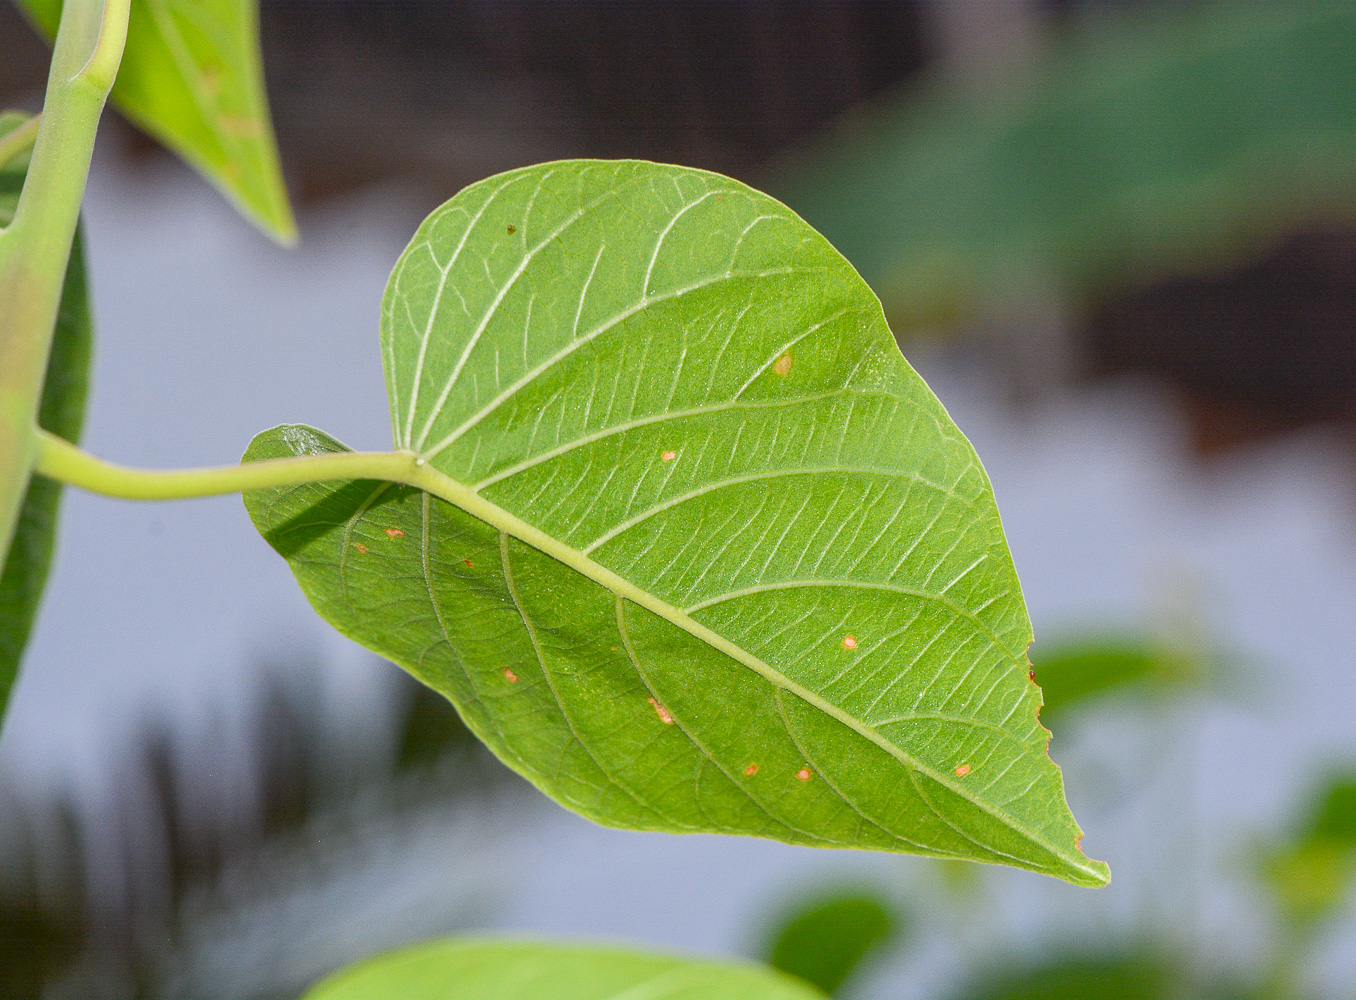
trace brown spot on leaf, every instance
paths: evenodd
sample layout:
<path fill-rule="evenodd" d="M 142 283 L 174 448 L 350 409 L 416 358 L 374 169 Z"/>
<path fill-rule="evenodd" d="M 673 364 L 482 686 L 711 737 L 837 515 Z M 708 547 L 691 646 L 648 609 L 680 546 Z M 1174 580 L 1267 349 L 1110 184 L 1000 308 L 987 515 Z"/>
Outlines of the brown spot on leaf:
<path fill-rule="evenodd" d="M 651 697 L 648 700 L 655 710 L 658 716 L 665 725 L 673 725 L 675 721 L 673 717 L 664 706 L 659 703 L 655 698 Z"/>
<path fill-rule="evenodd" d="M 463 563 L 467 569 L 473 569 L 473 562 L 468 558 L 463 560 Z"/>
<path fill-rule="evenodd" d="M 666 451 L 661 454 L 661 460 L 664 462 L 669 462 L 676 458 L 676 451 Z"/>
<path fill-rule="evenodd" d="M 790 372 L 792 365 L 792 357 L 789 351 L 778 358 L 773 366 L 774 373 L 779 376 L 786 376 Z"/>
<path fill-rule="evenodd" d="M 507 227 L 507 233 L 511 234 L 515 233 L 516 229 L 515 225 L 509 224 Z"/>
<path fill-rule="evenodd" d="M 854 650 L 858 648 L 858 643 L 854 636 L 850 634 L 848 634 L 843 637 L 842 644 L 843 648 L 847 650 Z"/>
<path fill-rule="evenodd" d="M 966 764 L 961 764 L 955 768 L 955 774 L 959 777 L 963 777 L 970 773 L 970 765 Z"/>
<path fill-rule="evenodd" d="M 511 683 L 519 683 L 519 678 L 510 668 L 505 668 L 503 672 L 506 679 Z"/>
<path fill-rule="evenodd" d="M 229 135 L 246 139 L 257 139 L 263 135 L 263 127 L 259 120 L 250 116 L 222 114 L 218 118 L 218 123 L 223 132 Z"/>
<path fill-rule="evenodd" d="M 801 768 L 796 775 L 797 780 L 804 782 L 809 781 L 812 776 L 812 772 L 807 768 Z"/>
<path fill-rule="evenodd" d="M 368 548 L 364 545 L 360 543 L 355 543 L 355 549 L 359 552 L 365 554 L 368 552 Z"/>
<path fill-rule="evenodd" d="M 395 528 L 388 528 L 384 530 L 387 536 L 392 538 L 403 537 L 405 533 L 401 529 Z"/>
<path fill-rule="evenodd" d="M 744 770 L 744 775 L 749 777 L 753 776 L 758 772 L 759 768 L 756 763 L 750 763 Z"/>
<path fill-rule="evenodd" d="M 1030 668 L 1028 672 L 1029 680 L 1034 683 L 1036 678 L 1034 668 Z"/>

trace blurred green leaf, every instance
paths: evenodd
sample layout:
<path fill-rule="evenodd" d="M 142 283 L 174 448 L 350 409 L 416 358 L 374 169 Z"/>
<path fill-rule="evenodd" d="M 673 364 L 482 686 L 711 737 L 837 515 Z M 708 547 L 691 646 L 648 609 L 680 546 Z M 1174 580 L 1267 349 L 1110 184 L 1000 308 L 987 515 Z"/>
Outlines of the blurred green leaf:
<path fill-rule="evenodd" d="M 427 944 L 372 960 L 328 979 L 308 992 L 303 1000 L 581 1000 L 813 1000 L 823 995 L 795 979 L 754 966 L 685 960 L 611 948 L 471 940 Z"/>
<path fill-rule="evenodd" d="M 257 0 L 132 0 L 126 50 L 111 98 L 127 116 L 195 167 L 260 228 L 285 244 L 295 240 L 296 229 L 281 174 L 267 101 L 259 44 Z M 54 37 L 62 9 L 62 0 L 16 0 L 50 41 Z"/>
<path fill-rule="evenodd" d="M 1113 955 L 1109 956 L 1077 956 L 1057 959 L 1048 963 L 988 978 L 962 995 L 965 1000 L 1177 1000 L 1184 994 L 1182 978 L 1172 966 L 1150 955 Z"/>
<path fill-rule="evenodd" d="M 561 161 L 504 173 L 469 187 L 428 217 L 395 267 L 384 301 L 381 341 L 396 444 L 425 458 L 425 488 L 338 481 L 245 494 L 256 528 L 287 559 L 316 610 L 336 627 L 452 698 L 473 731 L 509 765 L 559 802 L 601 823 L 634 829 L 760 835 L 793 843 L 921 853 L 1016 865 L 1094 887 L 1107 883 L 1106 867 L 1083 856 L 1025 666 L 1031 628 L 987 477 L 969 444 L 900 353 L 874 296 L 840 254 L 782 204 L 733 180 L 706 171 L 634 161 Z M 313 428 L 286 425 L 257 435 L 245 460 L 343 451 L 344 446 Z"/>
<path fill-rule="evenodd" d="M 1000 86 L 982 90 L 940 76 L 927 87 L 863 113 L 790 164 L 772 188 L 843 251 L 881 295 L 893 322 L 921 325 L 945 323 L 977 310 L 1000 310 L 1027 286 L 1067 294 L 1093 293 L 1215 265 L 1289 227 L 1356 210 L 1356 5 L 1330 0 L 1287 2 L 1149 6 L 1149 12 L 1103 19 L 1059 37 L 1048 56 Z"/>
<path fill-rule="evenodd" d="M 1124 692 L 1149 693 L 1171 689 L 1182 689 L 1200 684 L 1206 676 L 1205 666 L 1198 656 L 1154 642 L 1131 637 L 1095 636 L 1054 645 L 1047 654 L 1037 644 L 1032 651 L 1033 670 L 1044 697 L 1042 717 L 1047 721 L 1060 711 Z"/>
<path fill-rule="evenodd" d="M 1316 795 L 1308 810 L 1308 814 L 1289 842 L 1263 855 L 1261 862 L 1261 872 L 1283 915 L 1294 925 L 1308 925 L 1331 916 L 1347 902 L 1356 868 L 1356 775 L 1344 774 L 1333 777 Z"/>
<path fill-rule="evenodd" d="M 54 552 L 61 488 L 57 482 L 36 476 L 32 478 L 0 580 L 0 722 L 22 661 L 22 655 L 35 620 Z M 77 231 L 66 275 L 39 413 L 40 426 L 70 441 L 79 441 L 88 387 L 93 335 L 85 278 L 83 234 Z M 0 166 L 0 225 L 7 225 L 13 216 L 27 166 L 27 156 Z M 0 137 L 18 127 L 28 116 L 0 113 Z"/>
<path fill-rule="evenodd" d="M 810 899 L 787 915 L 773 936 L 765 958 L 772 967 L 805 980 L 830 995 L 835 995 L 872 952 L 897 937 L 900 930 L 899 921 L 890 906 L 875 894 L 856 892 L 839 892 Z"/>

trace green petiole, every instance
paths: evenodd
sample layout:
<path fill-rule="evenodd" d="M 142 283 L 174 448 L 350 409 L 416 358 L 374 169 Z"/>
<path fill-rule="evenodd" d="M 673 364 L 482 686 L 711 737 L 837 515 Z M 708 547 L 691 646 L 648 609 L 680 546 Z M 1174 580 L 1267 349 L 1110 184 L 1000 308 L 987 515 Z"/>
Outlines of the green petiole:
<path fill-rule="evenodd" d="M 146 470 L 124 467 L 96 458 L 61 438 L 38 429 L 36 472 L 49 478 L 102 495 L 132 500 L 166 500 L 195 498 L 336 480 L 373 479 L 419 486 L 429 473 L 423 461 L 410 452 L 350 452 L 263 461 L 237 465 L 177 470 Z"/>

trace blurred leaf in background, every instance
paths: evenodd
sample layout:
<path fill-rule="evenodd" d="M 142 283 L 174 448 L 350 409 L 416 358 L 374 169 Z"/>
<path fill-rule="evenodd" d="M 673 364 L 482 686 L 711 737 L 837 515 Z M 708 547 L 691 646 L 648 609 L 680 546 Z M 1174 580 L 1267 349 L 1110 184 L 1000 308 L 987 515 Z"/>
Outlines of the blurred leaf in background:
<path fill-rule="evenodd" d="M 305 1000 L 521 1000 L 794 1000 L 811 1000 L 822 995 L 805 984 L 756 966 L 694 961 L 613 948 L 469 940 L 431 943 L 378 958 L 332 977 L 306 994 Z"/>
<path fill-rule="evenodd" d="M 0 583 L 0 722 L 22 660 L 23 651 L 36 618 L 51 563 L 55 543 L 61 488 L 57 481 L 35 476 L 30 482 L 10 552 L 5 558 Z M 85 273 L 83 232 L 77 231 L 67 270 L 39 413 L 39 426 L 70 441 L 79 442 L 88 388 L 93 336 Z M 0 228 L 12 220 L 29 162 L 26 153 L 8 163 L 0 163 Z M 22 125 L 29 116 L 13 113 L 0 113 L 0 138 Z"/>
<path fill-rule="evenodd" d="M 1080 707 L 1104 698 L 1128 692 L 1143 695 L 1152 695 L 1204 686 L 1209 674 L 1209 664 L 1199 655 L 1178 646 L 1141 637 L 1094 634 L 1057 643 L 1047 653 L 1034 646 L 1033 668 L 1044 697 L 1041 719 L 1048 723 L 1051 717 L 1072 707 Z"/>
<path fill-rule="evenodd" d="M 997 974 L 980 982 L 969 991 L 962 994 L 963 1000 L 1165 1000 L 1184 997 L 1182 978 L 1174 966 L 1149 952 L 1107 955 L 1081 955 L 1062 957 L 1014 972 Z"/>
<path fill-rule="evenodd" d="M 200 171 L 250 220 L 282 243 L 295 241 L 296 228 L 282 178 L 267 101 L 259 40 L 257 0 L 133 0 L 125 53 L 111 98 L 123 113 Z M 49 41 L 54 37 L 62 9 L 62 0 L 15 0 Z"/>
<path fill-rule="evenodd" d="M 1047 55 L 998 88 L 977 88 L 941 75 L 930 86 L 866 111 L 790 164 L 769 186 L 841 250 L 880 294 L 897 332 L 999 312 L 1032 287 L 1072 298 L 1218 265 L 1275 237 L 1287 227 L 1356 214 L 1356 4 L 1318 0 L 1172 7 L 1096 19 L 1056 40 Z"/>
<path fill-rule="evenodd" d="M 1348 899 L 1353 878 L 1356 873 L 1356 771 L 1334 775 L 1315 795 L 1290 841 L 1267 853 L 1261 861 L 1262 875 L 1284 917 L 1292 927 L 1307 928 L 1335 914 Z"/>
<path fill-rule="evenodd" d="M 876 892 L 843 888 L 825 893 L 818 893 L 790 907 L 776 926 L 761 957 L 775 968 L 809 982 L 831 996 L 837 994 L 870 956 L 901 937 L 904 931 L 903 922 L 892 906 Z"/>

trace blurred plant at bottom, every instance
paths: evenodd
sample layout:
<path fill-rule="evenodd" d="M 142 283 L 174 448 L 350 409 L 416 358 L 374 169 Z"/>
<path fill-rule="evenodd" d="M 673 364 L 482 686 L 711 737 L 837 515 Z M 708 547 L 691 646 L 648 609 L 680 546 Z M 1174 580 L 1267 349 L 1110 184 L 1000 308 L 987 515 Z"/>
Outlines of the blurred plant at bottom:
<path fill-rule="evenodd" d="M 470 736 L 447 701 L 397 671 L 389 705 L 366 705 L 364 711 L 392 716 L 383 734 L 325 716 L 318 672 L 312 664 L 267 664 L 242 726 L 218 717 L 196 732 L 147 720 L 120 761 L 119 790 L 107 811 L 77 808 L 75 795 L 24 795 L 0 781 L 0 996 L 7 998 L 192 998 L 198 1000 L 296 997 L 316 979 L 365 955 L 484 922 L 505 874 L 496 844 L 532 801 L 521 784 Z"/>

